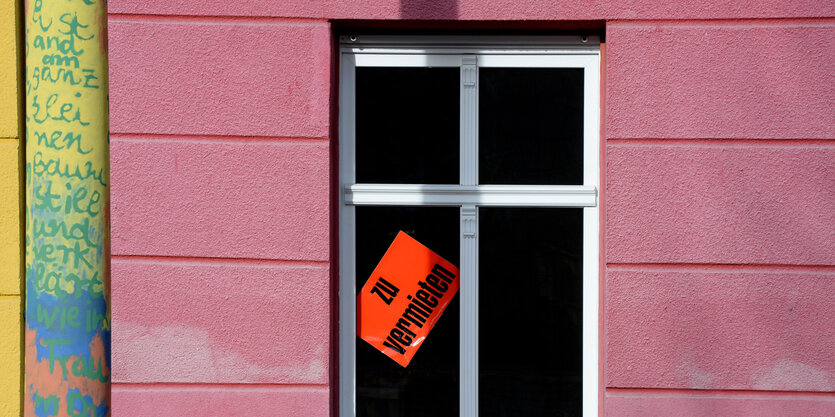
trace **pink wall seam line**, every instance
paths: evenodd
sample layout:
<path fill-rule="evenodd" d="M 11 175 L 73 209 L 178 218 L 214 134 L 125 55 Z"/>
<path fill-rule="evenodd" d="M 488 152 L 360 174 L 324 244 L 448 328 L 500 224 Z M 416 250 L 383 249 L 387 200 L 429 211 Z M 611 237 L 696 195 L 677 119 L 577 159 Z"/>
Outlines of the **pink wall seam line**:
<path fill-rule="evenodd" d="M 177 256 L 157 256 L 135 255 L 112 255 L 111 260 L 115 263 L 148 263 L 161 264 L 184 265 L 241 265 L 264 266 L 285 266 L 316 267 L 327 268 L 330 261 L 306 260 L 276 259 L 236 258 L 191 257 Z"/>
<path fill-rule="evenodd" d="M 794 399 L 807 398 L 817 400 L 835 401 L 835 393 L 827 392 L 801 391 L 782 391 L 760 390 L 709 390 L 687 389 L 651 388 L 629 388 L 607 387 L 606 392 L 607 397 L 692 397 L 715 398 L 752 399 L 768 398 L 775 399 Z"/>
<path fill-rule="evenodd" d="M 835 266 L 831 265 L 802 265 L 780 264 L 715 264 L 693 263 L 608 263 L 607 266 L 610 270 L 617 271 L 666 271 L 670 272 L 683 271 L 692 271 L 696 270 L 721 272 L 726 271 L 771 272 L 835 272 Z"/>
<path fill-rule="evenodd" d="M 321 24 L 328 21 L 328 19 L 320 18 L 288 17 L 258 16 L 223 16 L 201 15 L 168 15 L 146 14 L 124 14 L 110 13 L 108 16 L 109 20 L 129 22 L 155 22 L 188 23 L 193 22 L 198 23 L 219 22 L 241 24 L 271 24 L 294 25 Z"/>

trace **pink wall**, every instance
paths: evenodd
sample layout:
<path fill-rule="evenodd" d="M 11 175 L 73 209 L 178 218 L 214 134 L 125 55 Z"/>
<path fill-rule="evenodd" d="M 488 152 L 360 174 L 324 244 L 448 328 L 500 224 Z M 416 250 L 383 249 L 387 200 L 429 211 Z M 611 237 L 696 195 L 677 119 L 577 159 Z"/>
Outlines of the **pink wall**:
<path fill-rule="evenodd" d="M 818 393 L 835 391 L 835 301 L 835 182 L 835 112 L 835 27 L 831 19 L 772 20 L 607 22 L 606 197 L 605 357 L 606 411 L 609 416 L 667 415 L 672 416 L 825 416 L 835 412 L 833 397 Z"/>
<path fill-rule="evenodd" d="M 201 18 L 114 16 L 110 21 L 112 208 L 113 378 L 113 416 L 327 416 L 329 412 L 330 332 L 329 201 L 330 35 L 327 21 L 256 21 Z"/>
<path fill-rule="evenodd" d="M 819 416 L 835 414 L 835 297 L 835 111 L 835 4 L 817 0 L 683 1 L 353 0 L 215 1 L 111 0 L 110 11 L 113 293 L 113 416 L 267 416 L 329 416 L 331 337 L 330 237 L 331 77 L 331 19 L 412 20 L 411 27 L 422 28 L 421 19 L 512 21 L 606 21 L 604 239 L 604 408 L 606 416 Z"/>

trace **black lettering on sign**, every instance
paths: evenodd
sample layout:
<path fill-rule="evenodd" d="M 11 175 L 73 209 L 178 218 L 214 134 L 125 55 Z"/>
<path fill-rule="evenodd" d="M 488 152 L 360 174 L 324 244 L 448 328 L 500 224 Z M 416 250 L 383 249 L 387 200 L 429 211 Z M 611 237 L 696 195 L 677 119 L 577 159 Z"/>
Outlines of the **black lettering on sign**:
<path fill-rule="evenodd" d="M 426 278 L 426 282 L 435 290 L 444 293 L 448 290 L 448 284 L 433 274 L 429 274 Z M 429 290 L 422 281 L 420 284 L 422 288 Z M 440 297 L 440 295 L 436 295 L 435 291 L 431 291 L 437 296 L 435 297 Z"/>
<path fill-rule="evenodd" d="M 388 347 L 397 352 L 401 354 L 405 354 L 405 348 L 399 344 L 390 336 L 388 336 L 386 340 L 386 341 L 383 342 L 383 345 Z"/>
<path fill-rule="evenodd" d="M 419 327 L 422 328 L 429 316 L 432 311 L 419 303 L 419 302 L 414 301 L 409 304 L 404 312 L 402 317 Z M 408 300 L 412 300 L 412 296 L 407 296 Z"/>
<path fill-rule="evenodd" d="M 439 265 L 435 264 L 425 280 L 417 282 L 420 289 L 416 291 L 414 296 L 407 294 L 407 299 L 411 301 L 391 332 L 382 344 L 401 354 L 405 354 L 405 346 L 410 346 L 416 335 L 410 328 L 411 324 L 422 329 L 433 312 L 440 304 L 440 300 L 449 289 L 449 285 L 456 279 L 455 274 Z"/>
<path fill-rule="evenodd" d="M 388 305 L 390 305 L 394 298 L 399 292 L 399 289 L 392 284 L 385 280 L 384 278 L 380 277 L 370 292 L 377 295 Z M 387 298 L 386 294 L 389 296 Z"/>
<path fill-rule="evenodd" d="M 409 329 L 410 323 L 406 320 L 402 318 L 399 318 L 397 324 L 396 323 L 396 328 L 400 329 L 403 333 L 411 337 L 417 336 L 414 332 Z"/>
<path fill-rule="evenodd" d="M 390 336 L 394 338 L 398 342 L 403 345 L 410 345 L 412 342 L 412 338 L 402 331 L 396 328 L 395 328 L 390 331 Z"/>
<path fill-rule="evenodd" d="M 448 283 L 452 283 L 452 280 L 455 279 L 455 275 L 451 272 L 436 263 L 432 268 L 431 273 L 438 277 L 439 277 Z"/>

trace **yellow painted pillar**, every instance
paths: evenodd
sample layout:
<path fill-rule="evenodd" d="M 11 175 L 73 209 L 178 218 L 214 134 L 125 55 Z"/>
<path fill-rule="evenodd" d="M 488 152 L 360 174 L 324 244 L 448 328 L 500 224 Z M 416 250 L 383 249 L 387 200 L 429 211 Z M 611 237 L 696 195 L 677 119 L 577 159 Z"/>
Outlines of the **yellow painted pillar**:
<path fill-rule="evenodd" d="M 103 417 L 110 415 L 109 223 L 109 159 L 107 95 L 107 17 L 105 0 L 28 0 L 25 17 L 26 35 L 26 299 L 24 416 L 68 416 Z"/>
<path fill-rule="evenodd" d="M 22 0 L 0 0 L 0 331 L 0 400 L 0 416 L 19 416 L 21 412 L 22 338 L 22 240 L 22 158 L 22 112 L 23 94 L 21 90 L 22 66 Z"/>

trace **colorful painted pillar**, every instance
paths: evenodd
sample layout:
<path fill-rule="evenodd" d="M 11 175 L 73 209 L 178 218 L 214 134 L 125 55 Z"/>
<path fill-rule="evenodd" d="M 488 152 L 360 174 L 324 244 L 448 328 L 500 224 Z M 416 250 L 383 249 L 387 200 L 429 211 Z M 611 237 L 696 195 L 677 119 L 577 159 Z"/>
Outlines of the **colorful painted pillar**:
<path fill-rule="evenodd" d="M 107 30 L 106 0 L 26 0 L 26 312 L 24 410 L 25 416 L 71 416 L 100 417 L 110 416 L 109 220 L 109 176 Z"/>

